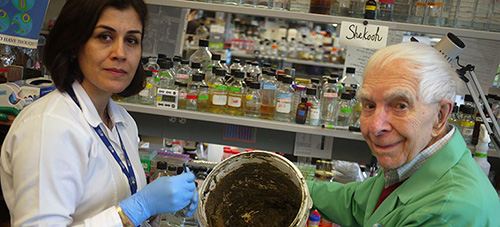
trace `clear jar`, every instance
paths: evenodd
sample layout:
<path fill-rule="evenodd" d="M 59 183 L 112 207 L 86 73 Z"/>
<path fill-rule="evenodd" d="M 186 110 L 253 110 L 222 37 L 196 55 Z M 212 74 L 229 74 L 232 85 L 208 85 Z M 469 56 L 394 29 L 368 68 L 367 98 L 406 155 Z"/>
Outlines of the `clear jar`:
<path fill-rule="evenodd" d="M 178 84 L 178 89 L 177 87 L 178 97 L 178 109 L 186 109 L 187 95 L 187 83 L 181 82 L 179 83 Z"/>
<path fill-rule="evenodd" d="M 227 85 L 226 85 L 224 77 L 225 77 L 226 71 L 222 69 L 216 69 L 215 74 L 216 74 L 216 78 L 209 89 L 210 101 L 211 106 L 210 108 L 210 112 L 219 114 L 223 114 L 226 113 L 227 97 Z"/>
<path fill-rule="evenodd" d="M 197 99 L 198 97 L 197 104 L 197 110 L 203 112 L 208 112 L 210 108 L 209 91 L 209 87 L 206 85 L 201 85 L 198 90 Z"/>
<path fill-rule="evenodd" d="M 251 82 L 249 86 L 248 92 L 245 95 L 244 110 L 245 108 L 245 116 L 249 117 L 258 118 L 260 117 L 260 113 L 261 103 L 262 102 L 261 98 L 260 87 L 260 83 L 256 82 Z"/>
<path fill-rule="evenodd" d="M 242 116 L 244 115 L 244 112 L 242 104 L 244 85 L 243 86 L 243 81 L 245 74 L 244 72 L 240 71 L 236 71 L 233 80 L 228 85 L 228 99 L 226 108 L 226 112 L 231 115 Z"/>
<path fill-rule="evenodd" d="M 199 48 L 189 57 L 190 62 L 195 63 L 200 63 L 201 65 L 201 70 L 204 74 L 207 70 L 207 67 L 210 65 L 212 56 L 211 52 L 208 50 L 209 42 L 208 40 L 199 40 Z"/>
<path fill-rule="evenodd" d="M 189 83 L 190 81 L 192 69 L 189 66 L 189 61 L 187 60 L 182 60 L 181 62 L 181 66 L 176 72 L 176 82 Z"/>
<path fill-rule="evenodd" d="M 263 75 L 263 76 L 261 88 L 262 102 L 260 113 L 261 113 L 260 117 L 261 119 L 265 119 L 274 120 L 274 116 L 276 104 L 276 97 L 278 81 L 276 79 L 273 73 L 269 71 L 261 75 Z"/>
<path fill-rule="evenodd" d="M 294 113 L 292 107 L 292 98 L 294 91 L 293 87 L 292 86 L 292 78 L 293 77 L 287 76 L 282 79 L 282 84 L 278 87 L 277 94 L 277 100 L 275 116 L 274 117 L 276 121 L 289 122 L 293 121 Z"/>
<path fill-rule="evenodd" d="M 306 104 L 309 106 L 309 110 L 308 117 L 306 123 L 307 124 L 314 126 L 319 126 L 320 120 L 320 114 L 321 106 L 319 101 L 316 96 L 316 92 L 317 92 L 316 88 L 310 87 L 308 87 L 306 91 L 308 103 Z"/>
<path fill-rule="evenodd" d="M 329 125 L 334 124 L 334 115 L 336 110 L 335 108 L 338 104 L 338 88 L 336 82 L 336 80 L 332 78 L 328 78 L 327 82 L 322 90 L 321 101 L 321 120 L 322 124 L 324 124 Z"/>
<path fill-rule="evenodd" d="M 348 93 L 346 92 L 341 94 L 341 99 L 339 102 L 337 110 L 335 116 L 335 125 L 340 126 L 349 126 L 351 123 L 352 114 L 353 110 L 351 99 L 352 99 L 352 93 Z"/>

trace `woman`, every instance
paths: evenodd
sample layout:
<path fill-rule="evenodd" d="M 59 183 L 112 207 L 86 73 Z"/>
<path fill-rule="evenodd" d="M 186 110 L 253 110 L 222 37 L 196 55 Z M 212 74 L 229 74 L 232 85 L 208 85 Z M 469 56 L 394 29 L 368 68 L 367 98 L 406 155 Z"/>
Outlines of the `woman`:
<path fill-rule="evenodd" d="M 45 226 L 91 225 L 100 226 L 137 226 L 153 215 L 178 211 L 190 203 L 188 215 L 192 215 L 196 209 L 199 196 L 195 193 L 194 174 L 188 173 L 173 177 L 163 177 L 146 186 L 146 181 L 138 153 L 138 137 L 137 126 L 129 114 L 110 99 L 112 93 L 126 97 L 139 93 L 146 77 L 140 63 L 147 8 L 143 0 L 71 0 L 66 3 L 47 41 L 44 60 L 51 73 L 57 90 L 35 102 L 23 110 L 13 123 L 3 145 L 0 160 L 0 174 L 3 193 L 11 214 L 12 226 L 28 225 Z"/>

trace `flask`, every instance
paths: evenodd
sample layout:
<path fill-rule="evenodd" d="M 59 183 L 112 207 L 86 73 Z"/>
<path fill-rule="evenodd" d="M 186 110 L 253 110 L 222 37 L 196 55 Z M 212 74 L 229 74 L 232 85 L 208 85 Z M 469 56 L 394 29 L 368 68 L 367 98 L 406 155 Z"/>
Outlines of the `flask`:
<path fill-rule="evenodd" d="M 307 120 L 309 107 L 308 108 L 307 101 L 308 101 L 307 97 L 302 97 L 300 102 L 296 109 L 297 109 L 295 118 L 295 122 L 299 124 L 304 124 L 306 121 Z"/>
<path fill-rule="evenodd" d="M 310 8 L 309 12 L 311 13 L 322 14 L 328 15 L 330 11 L 331 0 L 311 0 L 310 4 Z"/>
<path fill-rule="evenodd" d="M 308 13 L 310 9 L 310 0 L 291 0 L 289 1 L 290 7 L 289 11 L 298 12 Z"/>
<path fill-rule="evenodd" d="M 208 66 L 210 65 L 211 61 L 212 55 L 208 49 L 209 44 L 209 40 L 199 40 L 198 49 L 190 56 L 189 61 L 193 63 L 200 63 L 201 65 L 201 70 L 204 74 L 206 71 Z"/>
<path fill-rule="evenodd" d="M 176 72 L 176 82 L 182 82 L 187 84 L 189 81 L 191 77 L 191 74 L 192 70 L 189 66 L 189 61 L 187 60 L 182 60 L 181 62 L 181 66 Z"/>
<path fill-rule="evenodd" d="M 487 155 L 490 141 L 491 141 L 486 129 L 485 125 L 481 124 L 480 128 L 479 139 L 478 143 L 475 148 L 474 159 L 478 165 L 479 165 L 486 175 L 487 177 L 489 174 L 491 165 L 490 164 L 487 159 Z"/>
<path fill-rule="evenodd" d="M 209 90 L 208 92 L 209 87 L 206 85 L 200 85 L 197 96 L 198 100 L 197 101 L 197 110 L 203 112 L 208 112 L 210 107 L 209 94 Z"/>
<path fill-rule="evenodd" d="M 309 106 L 309 112 L 308 117 L 305 124 L 309 124 L 313 126 L 317 126 L 319 125 L 320 115 L 320 111 L 321 107 L 319 102 L 316 96 L 316 88 L 308 87 L 306 91 L 308 101 L 307 105 Z"/>
<path fill-rule="evenodd" d="M 378 19 L 388 21 L 393 21 L 394 8 L 395 0 L 379 0 L 379 10 Z"/>
<path fill-rule="evenodd" d="M 209 87 L 210 103 L 211 107 L 210 108 L 210 112 L 215 113 L 222 114 L 226 112 L 225 108 L 227 103 L 227 86 L 225 83 L 224 77 L 226 73 L 226 71 L 222 69 L 216 69 L 215 74 L 217 79 L 213 82 L 211 87 Z"/>
<path fill-rule="evenodd" d="M 292 107 L 291 109 L 292 101 L 292 96 L 294 92 L 294 90 L 292 86 L 292 77 L 288 76 L 287 76 L 282 79 L 282 84 L 278 87 L 277 94 L 277 102 L 276 107 L 275 120 L 285 122 L 291 122 L 293 118 L 295 112 L 292 112 Z"/>
<path fill-rule="evenodd" d="M 473 116 L 474 112 L 474 108 L 473 108 L 469 106 L 465 106 L 463 109 L 463 115 L 461 120 L 460 121 L 461 129 L 462 129 L 461 133 L 467 145 L 471 143 L 474 126 L 475 122 Z"/>
<path fill-rule="evenodd" d="M 179 81 L 177 90 L 178 94 L 178 109 L 186 109 L 186 105 L 187 99 L 186 101 L 187 95 L 187 83 L 181 82 L 180 83 Z"/>
<path fill-rule="evenodd" d="M 259 82 L 251 82 L 249 86 L 248 92 L 246 93 L 245 98 L 244 106 L 245 110 L 245 116 L 250 117 L 259 118 L 260 116 L 260 110 L 262 99 L 261 101 L 260 84 Z"/>
<path fill-rule="evenodd" d="M 322 90 L 321 101 L 321 120 L 322 124 L 333 124 L 334 122 L 334 115 L 336 110 L 335 107 L 337 106 L 338 100 L 338 89 L 336 84 L 336 80 L 332 78 L 328 78 L 327 82 Z"/>
<path fill-rule="evenodd" d="M 228 98 L 226 110 L 228 114 L 233 115 L 239 116 L 243 116 L 244 112 L 242 106 L 242 100 L 244 87 L 243 85 L 243 81 L 245 74 L 244 72 L 240 71 L 235 71 L 235 74 L 233 80 L 228 85 Z"/>
<path fill-rule="evenodd" d="M 408 17 L 410 13 L 410 9 L 411 3 L 410 5 L 410 0 L 394 0 L 394 10 L 393 17 L 394 21 L 401 22 L 408 22 Z"/>
<path fill-rule="evenodd" d="M 348 93 L 346 92 L 341 94 L 341 99 L 339 102 L 337 110 L 335 116 L 335 125 L 340 126 L 349 126 L 351 123 L 352 111 L 352 106 L 351 101 L 352 97 L 352 93 Z"/>
<path fill-rule="evenodd" d="M 367 0 L 365 6 L 364 18 L 367 19 L 376 19 L 377 4 L 375 0 Z"/>
<path fill-rule="evenodd" d="M 263 119 L 268 119 L 272 120 L 274 119 L 274 115 L 276 103 L 276 94 L 277 86 L 278 82 L 274 76 L 275 74 L 269 71 L 268 72 L 263 74 L 263 79 L 261 83 L 261 93 L 262 97 L 261 112 L 260 118 Z"/>

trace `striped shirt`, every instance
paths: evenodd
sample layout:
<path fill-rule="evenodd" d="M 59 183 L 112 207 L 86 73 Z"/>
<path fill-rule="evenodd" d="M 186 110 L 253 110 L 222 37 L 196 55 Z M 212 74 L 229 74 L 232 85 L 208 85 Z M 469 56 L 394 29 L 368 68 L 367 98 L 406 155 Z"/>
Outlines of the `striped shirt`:
<path fill-rule="evenodd" d="M 451 127 L 453 128 L 442 138 L 433 144 L 423 150 L 412 160 L 408 163 L 396 169 L 385 171 L 384 169 L 385 188 L 389 187 L 395 184 L 408 178 L 416 171 L 434 154 L 445 146 L 451 139 L 455 131 L 455 127 Z"/>

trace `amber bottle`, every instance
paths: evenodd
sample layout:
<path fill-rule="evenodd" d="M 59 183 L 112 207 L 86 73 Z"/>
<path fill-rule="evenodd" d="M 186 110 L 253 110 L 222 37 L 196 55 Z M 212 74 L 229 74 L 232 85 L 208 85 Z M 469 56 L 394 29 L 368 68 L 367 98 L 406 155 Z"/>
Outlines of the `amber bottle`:
<path fill-rule="evenodd" d="M 296 123 L 303 124 L 305 123 L 308 115 L 309 106 L 307 104 L 307 98 L 302 96 L 301 101 L 297 107 L 296 115 L 295 120 Z"/>

